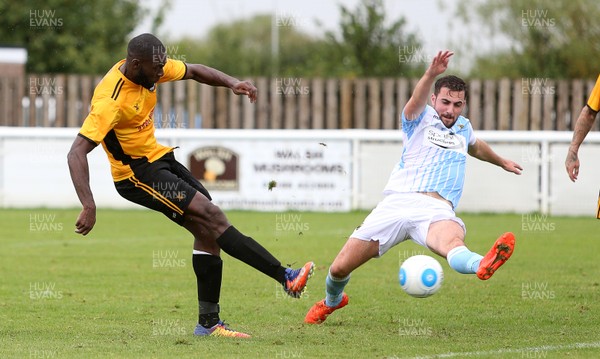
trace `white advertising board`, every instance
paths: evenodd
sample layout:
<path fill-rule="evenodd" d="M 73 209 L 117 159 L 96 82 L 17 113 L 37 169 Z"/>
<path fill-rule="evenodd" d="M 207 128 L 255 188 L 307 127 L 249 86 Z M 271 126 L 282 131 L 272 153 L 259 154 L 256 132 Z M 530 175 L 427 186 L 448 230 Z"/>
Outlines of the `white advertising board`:
<path fill-rule="evenodd" d="M 214 202 L 223 208 L 268 211 L 332 211 L 341 212 L 357 209 L 372 209 L 382 197 L 381 191 L 401 153 L 402 147 L 397 131 L 355 130 L 197 130 L 163 129 L 155 131 L 160 143 L 179 148 L 175 150 L 176 158 L 187 167 L 210 189 Z M 569 181 L 563 164 L 572 132 L 478 131 L 478 137 L 485 140 L 501 155 L 519 162 L 524 168 L 522 176 L 516 176 L 487 163 L 469 157 L 464 194 L 458 208 L 458 212 L 506 212 L 596 216 L 599 168 L 594 161 L 600 154 L 600 132 L 589 133 L 580 151 L 581 171 L 579 180 L 575 183 Z M 80 207 L 67 167 L 66 155 L 79 129 L 73 128 L 26 128 L 0 127 L 0 204 L 3 208 Z M 100 147 L 88 155 L 91 187 L 97 206 L 107 208 L 143 208 L 121 198 L 115 190 L 106 156 Z"/>
<path fill-rule="evenodd" d="M 351 186 L 352 182 L 351 163 L 351 142 L 346 140 L 336 140 L 320 143 L 315 140 L 273 140 L 257 141 L 253 139 L 177 141 L 179 148 L 175 153 L 178 160 L 191 170 L 193 175 L 202 182 L 212 195 L 214 203 L 224 209 L 233 209 L 271 211 L 293 210 L 312 211 L 346 211 L 351 209 Z"/>

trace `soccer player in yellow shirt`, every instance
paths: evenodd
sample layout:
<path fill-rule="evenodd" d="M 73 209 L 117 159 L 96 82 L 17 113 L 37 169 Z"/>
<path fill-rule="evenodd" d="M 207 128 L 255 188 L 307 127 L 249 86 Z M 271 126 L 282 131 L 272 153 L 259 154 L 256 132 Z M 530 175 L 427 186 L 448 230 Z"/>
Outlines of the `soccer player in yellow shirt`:
<path fill-rule="evenodd" d="M 280 262 L 255 240 L 242 234 L 230 223 L 221 209 L 212 203 L 210 194 L 173 155 L 174 148 L 160 145 L 155 138 L 153 121 L 158 83 L 190 79 L 213 86 L 229 87 L 236 95 L 246 95 L 253 104 L 257 97 L 257 90 L 251 82 L 238 80 L 218 70 L 199 64 L 190 64 L 167 58 L 166 49 L 160 40 L 151 34 L 142 34 L 130 40 L 127 49 L 127 57 L 114 65 L 96 87 L 91 103 L 91 109 L 73 143 L 68 155 L 69 170 L 76 192 L 83 207 L 75 223 L 77 234 L 88 235 L 96 221 L 96 207 L 89 183 L 88 153 L 101 143 L 109 159 L 113 179 L 118 193 L 127 200 L 163 213 L 174 222 L 188 230 L 194 237 L 192 264 L 197 280 L 199 308 L 199 319 L 194 334 L 200 336 L 250 337 L 249 335 L 230 329 L 219 317 L 219 303 L 223 263 L 220 257 L 220 249 L 281 283 L 287 294 L 295 298 L 300 297 L 315 266 L 311 261 L 296 270 L 283 267 Z"/>

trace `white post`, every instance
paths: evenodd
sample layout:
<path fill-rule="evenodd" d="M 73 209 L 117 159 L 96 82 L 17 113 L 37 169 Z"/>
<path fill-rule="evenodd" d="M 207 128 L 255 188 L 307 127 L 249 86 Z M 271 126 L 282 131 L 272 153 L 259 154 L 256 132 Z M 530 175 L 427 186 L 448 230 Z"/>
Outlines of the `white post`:
<path fill-rule="evenodd" d="M 360 145 L 362 141 L 359 137 L 354 137 L 351 142 L 352 146 L 352 159 L 351 163 L 352 167 L 351 172 L 352 170 L 352 196 L 351 201 L 353 210 L 360 208 L 359 203 L 360 197 L 361 195 L 359 191 L 360 187 L 359 183 L 360 181 L 360 173 L 359 169 L 360 163 Z"/>
<path fill-rule="evenodd" d="M 278 76 L 279 58 L 279 29 L 277 21 L 278 14 L 277 11 L 277 1 L 275 0 L 273 2 L 273 12 L 271 26 L 271 77 L 275 77 Z"/>
<path fill-rule="evenodd" d="M 550 148 L 548 139 L 542 139 L 540 145 L 541 156 L 540 175 L 541 186 L 540 191 L 541 198 L 540 199 L 540 212 L 543 214 L 549 214 L 550 192 L 550 156 L 549 154 Z"/>

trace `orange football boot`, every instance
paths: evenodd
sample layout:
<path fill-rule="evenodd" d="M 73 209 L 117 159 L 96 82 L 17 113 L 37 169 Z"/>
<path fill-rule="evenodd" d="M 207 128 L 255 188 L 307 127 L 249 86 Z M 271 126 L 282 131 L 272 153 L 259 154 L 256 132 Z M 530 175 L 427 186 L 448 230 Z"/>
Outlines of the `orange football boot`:
<path fill-rule="evenodd" d="M 486 280 L 490 278 L 500 266 L 502 266 L 511 256 L 514 251 L 515 241 L 514 233 L 507 232 L 497 239 L 493 246 L 481 261 L 477 273 L 478 278 L 482 280 Z"/>
<path fill-rule="evenodd" d="M 305 318 L 305 323 L 314 324 L 320 324 L 324 322 L 328 316 L 338 309 L 342 308 L 348 304 L 349 299 L 346 293 L 343 293 L 342 300 L 336 307 L 330 307 L 325 304 L 325 299 L 322 300 L 313 305 L 314 306 L 310 309 Z"/>

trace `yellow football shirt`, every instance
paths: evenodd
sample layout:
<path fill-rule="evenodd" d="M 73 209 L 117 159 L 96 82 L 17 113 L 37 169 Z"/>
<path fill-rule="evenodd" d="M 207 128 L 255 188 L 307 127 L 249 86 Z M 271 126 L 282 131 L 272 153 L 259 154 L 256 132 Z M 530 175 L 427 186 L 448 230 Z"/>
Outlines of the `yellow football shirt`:
<path fill-rule="evenodd" d="M 91 109 L 80 130 L 79 135 L 96 144 L 101 143 L 109 159 L 113 181 L 118 181 L 129 178 L 133 175 L 130 165 L 136 161 L 144 160 L 144 156 L 151 163 L 174 149 L 159 144 L 155 138 L 154 111 L 157 100 L 156 92 L 158 84 L 151 90 L 132 82 L 123 75 L 119 68 L 126 60 L 121 60 L 110 69 L 95 89 L 91 104 Z M 164 75 L 160 78 L 159 83 L 183 79 L 187 69 L 186 65 L 181 61 L 168 59 L 163 69 Z"/>
<path fill-rule="evenodd" d="M 593 111 L 598 112 L 600 109 L 600 74 L 595 85 L 591 93 L 587 103 L 588 107 L 592 109 Z"/>

